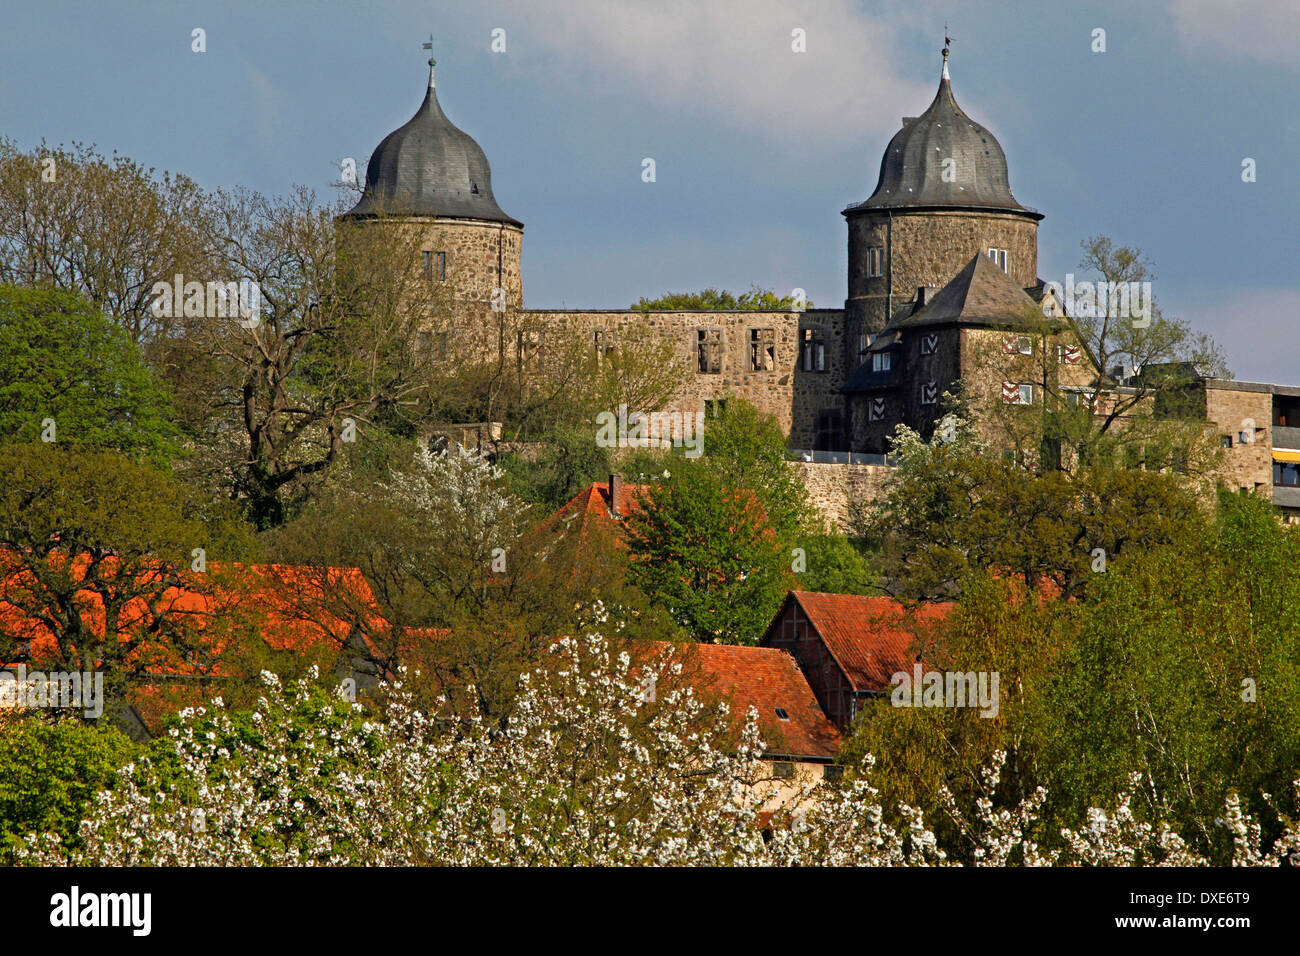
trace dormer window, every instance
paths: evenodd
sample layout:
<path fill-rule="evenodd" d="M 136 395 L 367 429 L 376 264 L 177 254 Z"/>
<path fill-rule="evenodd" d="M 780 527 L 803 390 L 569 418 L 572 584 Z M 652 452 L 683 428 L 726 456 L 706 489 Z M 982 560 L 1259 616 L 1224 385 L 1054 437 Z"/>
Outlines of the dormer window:
<path fill-rule="evenodd" d="M 783 708 L 778 707 L 774 709 L 778 718 L 783 721 L 788 721 L 790 718 L 788 712 Z"/>
<path fill-rule="evenodd" d="M 989 258 L 993 260 L 1004 272 L 1008 271 L 1008 253 L 1006 249 L 1002 249 L 990 247 L 987 253 Z"/>
<path fill-rule="evenodd" d="M 872 372 L 879 372 L 889 371 L 891 368 L 891 354 L 887 352 L 877 352 L 872 357 Z"/>

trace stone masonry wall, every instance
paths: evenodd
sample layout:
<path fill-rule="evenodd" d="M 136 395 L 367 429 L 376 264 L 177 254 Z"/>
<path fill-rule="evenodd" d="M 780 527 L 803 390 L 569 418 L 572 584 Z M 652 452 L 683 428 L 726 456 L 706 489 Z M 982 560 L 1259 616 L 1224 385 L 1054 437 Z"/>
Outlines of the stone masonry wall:
<path fill-rule="evenodd" d="M 894 210 L 892 215 L 892 285 L 894 305 L 913 300 L 918 287 L 942 288 L 978 253 L 986 253 L 989 247 L 1008 249 L 1009 275 L 1024 289 L 1037 282 L 1037 222 L 1029 217 L 1005 213 L 956 211 L 952 210 L 917 212 Z M 850 212 L 848 219 L 848 299 L 846 304 L 852 338 L 847 347 L 854 348 L 858 331 L 879 332 L 887 323 L 886 305 L 890 288 L 888 274 L 872 278 L 869 274 L 869 247 L 887 248 L 891 227 L 891 217 L 879 211 Z"/>
<path fill-rule="evenodd" d="M 422 251 L 446 253 L 446 281 L 453 287 L 458 298 L 489 306 L 494 290 L 499 287 L 505 290 L 507 308 L 517 309 L 522 307 L 521 251 L 523 230 L 506 224 L 483 221 L 440 219 L 418 221 L 423 234 L 421 244 Z"/>
<path fill-rule="evenodd" d="M 1219 476 L 1230 489 L 1244 489 L 1268 497 L 1272 497 L 1272 394 L 1269 386 L 1246 383 L 1216 383 L 1206 387 L 1206 418 L 1214 423 L 1217 434 L 1232 436 L 1232 447 L 1223 451 L 1222 463 L 1218 470 Z M 1243 431 L 1254 439 L 1244 443 L 1239 440 Z"/>
<path fill-rule="evenodd" d="M 838 347 L 842 334 L 842 312 L 835 310 L 809 310 L 805 312 L 723 311 L 671 312 L 525 310 L 524 314 L 535 328 L 591 335 L 593 349 L 596 330 L 613 332 L 620 345 L 650 337 L 672 341 L 676 360 L 687 370 L 687 382 L 666 410 L 686 413 L 700 411 L 703 401 L 733 396 L 747 400 L 776 418 L 793 447 L 812 447 L 818 413 L 824 409 L 841 410 L 842 402 L 838 389 L 844 380 L 842 353 Z M 700 329 L 720 332 L 720 363 L 718 372 L 699 372 L 697 352 Z M 801 359 L 801 335 L 805 330 L 820 336 L 824 348 L 825 371 L 805 370 Z M 752 331 L 771 329 L 774 349 L 770 363 L 765 355 L 757 370 L 751 364 Z"/>
<path fill-rule="evenodd" d="M 877 501 L 883 496 L 884 484 L 894 469 L 885 465 L 842 464 L 807 462 L 791 462 L 790 467 L 798 473 L 808 491 L 811 502 L 819 510 L 827 525 L 842 533 L 850 532 L 855 508 Z"/>

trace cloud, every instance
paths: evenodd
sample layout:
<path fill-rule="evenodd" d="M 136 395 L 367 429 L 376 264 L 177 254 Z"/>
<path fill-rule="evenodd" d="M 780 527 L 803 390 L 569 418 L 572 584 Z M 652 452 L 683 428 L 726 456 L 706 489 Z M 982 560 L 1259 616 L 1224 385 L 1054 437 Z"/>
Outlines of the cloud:
<path fill-rule="evenodd" d="M 1296 369 L 1294 358 L 1300 351 L 1300 288 L 1275 287 L 1229 291 L 1177 312 L 1194 327 L 1208 332 L 1224 350 L 1233 375 L 1240 380 L 1292 385 L 1300 385 L 1300 374 Z"/>
<path fill-rule="evenodd" d="M 1168 0 L 1176 34 L 1185 47 L 1221 58 L 1244 56 L 1276 63 L 1295 69 L 1300 68 L 1300 49 L 1297 45 L 1297 37 L 1300 33 L 1300 5 L 1294 0 Z"/>
<path fill-rule="evenodd" d="M 902 109 L 917 114 L 932 98 L 938 70 L 937 56 L 932 77 L 900 76 L 899 32 L 894 25 L 859 10 L 853 0 L 823 0 L 794 5 L 787 0 L 568 0 L 561 4 L 510 8 L 519 54 L 523 59 L 539 53 L 552 61 L 559 76 L 601 94 L 625 100 L 628 109 L 663 108 L 746 131 L 796 150 L 861 142 L 872 133 L 889 134 L 898 127 Z M 806 30 L 806 53 L 792 52 L 793 30 Z"/>

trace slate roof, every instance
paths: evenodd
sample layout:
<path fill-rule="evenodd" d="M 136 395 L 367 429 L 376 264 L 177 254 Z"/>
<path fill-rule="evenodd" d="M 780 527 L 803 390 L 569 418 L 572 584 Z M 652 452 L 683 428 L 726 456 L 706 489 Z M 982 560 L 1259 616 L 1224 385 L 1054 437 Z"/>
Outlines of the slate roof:
<path fill-rule="evenodd" d="M 383 139 L 370 158 L 363 197 L 344 217 L 359 218 L 386 215 L 463 218 L 500 222 L 522 227 L 522 223 L 502 211 L 493 196 L 490 167 L 482 148 L 467 134 L 452 124 L 439 105 L 431 66 L 429 85 L 424 101 L 412 119 Z"/>
<path fill-rule="evenodd" d="M 928 604 L 911 611 L 892 598 L 871 596 L 793 591 L 787 600 L 796 601 L 855 690 L 861 692 L 880 692 L 889 688 L 891 675 L 900 671 L 910 672 L 916 657 L 918 636 L 924 642 L 926 626 L 946 618 L 951 610 L 951 604 Z"/>
<path fill-rule="evenodd" d="M 1020 204 L 1010 192 L 1006 156 L 997 139 L 984 127 L 974 121 L 956 104 L 946 69 L 933 102 L 920 117 L 903 119 L 903 126 L 891 140 L 881 160 L 878 184 L 870 198 L 845 210 L 904 207 L 968 207 L 1005 210 L 1041 219 L 1042 215 Z M 944 159 L 955 161 L 948 167 L 955 174 L 944 178 Z"/>
<path fill-rule="evenodd" d="M 905 329 L 929 326 L 948 325 L 1005 328 L 1024 325 L 1027 310 L 1032 310 L 1036 316 L 1041 316 L 1041 310 L 1024 290 L 984 253 L 977 253 L 957 275 L 951 280 L 920 310 L 896 323 L 896 328 Z"/>

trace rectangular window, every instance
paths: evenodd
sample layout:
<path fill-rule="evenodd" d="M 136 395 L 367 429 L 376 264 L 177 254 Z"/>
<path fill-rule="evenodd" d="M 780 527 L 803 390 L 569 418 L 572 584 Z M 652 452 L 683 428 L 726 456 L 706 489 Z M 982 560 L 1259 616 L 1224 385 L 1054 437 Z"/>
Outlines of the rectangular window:
<path fill-rule="evenodd" d="M 814 449 L 820 451 L 836 451 L 841 450 L 842 442 L 842 418 L 839 410 L 832 409 L 819 412 L 816 421 L 816 429 Z"/>
<path fill-rule="evenodd" d="M 542 330 L 522 330 L 517 333 L 518 354 L 521 361 L 526 364 L 530 362 L 543 352 L 544 342 L 544 334 Z"/>
<path fill-rule="evenodd" d="M 825 354 L 825 345 L 822 330 L 810 328 L 801 330 L 801 355 L 802 367 L 804 371 L 822 372 L 826 371 Z"/>
<path fill-rule="evenodd" d="M 1004 382 L 1002 386 L 1002 399 L 1004 403 L 1028 405 L 1033 403 L 1033 384 L 1023 384 Z"/>
<path fill-rule="evenodd" d="M 727 399 L 708 399 L 704 400 L 704 408 L 706 418 L 721 418 L 725 416 L 727 403 Z"/>
<path fill-rule="evenodd" d="M 831 765 L 824 766 L 823 775 L 824 782 L 833 783 L 841 781 L 843 777 L 843 765 Z"/>
<path fill-rule="evenodd" d="M 1033 355 L 1033 344 L 1032 339 L 1028 336 L 1020 336 L 1017 340 L 1017 351 L 1023 355 Z"/>
<path fill-rule="evenodd" d="M 991 247 L 988 250 L 988 257 L 1005 272 L 1008 270 L 1008 253 L 1006 249 L 1002 249 Z"/>
<path fill-rule="evenodd" d="M 886 267 L 885 247 L 870 247 L 868 250 L 868 277 L 881 277 L 885 275 Z"/>
<path fill-rule="evenodd" d="M 1232 435 L 1223 435 L 1221 438 L 1221 444 L 1223 448 L 1228 449 L 1232 448 L 1234 444 Z"/>
<path fill-rule="evenodd" d="M 697 371 L 702 374 L 720 374 L 722 363 L 722 330 L 715 328 L 698 328 L 697 333 Z"/>
<path fill-rule="evenodd" d="M 859 366 L 867 360 L 868 348 L 871 343 L 871 336 L 866 333 L 860 333 L 858 340 L 858 362 Z"/>
<path fill-rule="evenodd" d="M 877 352 L 872 357 L 872 368 L 873 372 L 878 372 L 889 371 L 891 368 L 891 354 L 887 352 Z"/>
<path fill-rule="evenodd" d="M 794 766 L 792 762 L 786 761 L 778 761 L 773 763 L 773 775 L 775 779 L 792 779 L 794 776 Z"/>
<path fill-rule="evenodd" d="M 616 330 L 598 329 L 594 332 L 594 348 L 598 361 L 602 361 L 608 357 L 616 350 Z"/>
<path fill-rule="evenodd" d="M 443 331 L 421 331 L 417 333 L 416 348 L 418 354 L 433 362 L 442 361 L 446 354 L 447 333 Z"/>
<path fill-rule="evenodd" d="M 775 330 L 770 328 L 750 330 L 750 347 L 749 351 L 750 371 L 775 371 Z"/>
<path fill-rule="evenodd" d="M 425 278 L 434 279 L 438 281 L 444 281 L 446 277 L 446 253 L 441 251 L 435 252 L 426 250 L 422 252 L 423 264 L 423 273 Z"/>

